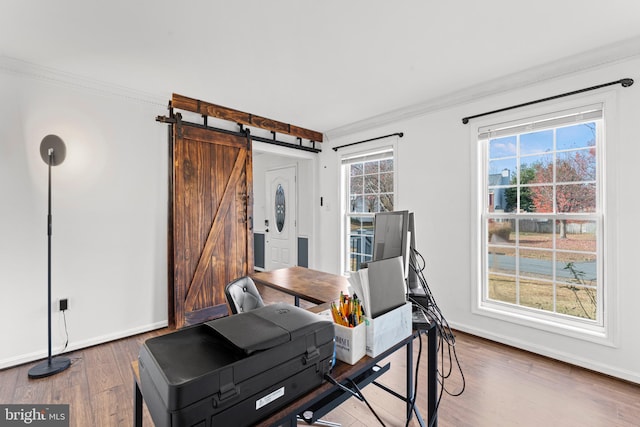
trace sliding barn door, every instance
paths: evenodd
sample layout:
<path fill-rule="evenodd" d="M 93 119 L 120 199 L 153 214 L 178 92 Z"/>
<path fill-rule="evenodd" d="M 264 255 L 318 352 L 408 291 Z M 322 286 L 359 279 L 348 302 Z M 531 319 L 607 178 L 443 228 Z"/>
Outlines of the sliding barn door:
<path fill-rule="evenodd" d="M 253 272 L 253 235 L 251 230 L 252 206 L 252 168 L 251 139 L 246 135 L 228 134 L 178 122 L 173 128 L 171 212 L 170 225 L 170 264 L 169 303 L 169 320 L 171 325 L 178 328 L 223 316 L 228 314 L 224 292 L 225 285 L 232 280 Z"/>

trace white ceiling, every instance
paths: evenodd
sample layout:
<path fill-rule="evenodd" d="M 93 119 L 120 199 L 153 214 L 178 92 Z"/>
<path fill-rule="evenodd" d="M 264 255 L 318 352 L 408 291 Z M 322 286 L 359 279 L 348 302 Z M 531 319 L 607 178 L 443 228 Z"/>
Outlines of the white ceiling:
<path fill-rule="evenodd" d="M 405 0 L 196 0 L 182 1 L 150 0 L 2 0 L 0 7 L 0 55 L 102 82 L 129 88 L 166 99 L 173 92 L 323 132 L 330 132 L 378 115 L 444 98 L 448 95 L 585 52 L 604 51 L 618 43 L 640 40 L 640 0 L 541 0 L 525 2 L 513 0 L 455 1 Z"/>

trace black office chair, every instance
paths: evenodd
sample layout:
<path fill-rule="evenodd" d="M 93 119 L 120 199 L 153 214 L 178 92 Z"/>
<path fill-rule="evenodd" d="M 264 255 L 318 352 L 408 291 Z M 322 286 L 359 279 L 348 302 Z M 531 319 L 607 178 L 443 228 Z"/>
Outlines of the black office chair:
<path fill-rule="evenodd" d="M 250 311 L 265 305 L 252 279 L 248 276 L 244 276 L 233 281 L 226 285 L 225 290 L 225 294 L 232 313 L 233 314 Z"/>

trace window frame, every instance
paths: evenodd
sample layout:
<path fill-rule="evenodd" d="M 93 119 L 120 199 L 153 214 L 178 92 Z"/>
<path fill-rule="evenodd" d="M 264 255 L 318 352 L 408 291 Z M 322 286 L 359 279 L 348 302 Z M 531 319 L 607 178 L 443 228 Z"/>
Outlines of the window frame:
<path fill-rule="evenodd" d="M 353 159 L 369 156 L 374 156 L 378 153 L 390 151 L 393 162 L 393 203 L 394 209 L 397 209 L 398 203 L 398 172 L 397 139 L 390 141 L 380 141 L 376 143 L 367 143 L 366 148 L 358 147 L 350 147 L 342 152 L 338 159 L 338 163 L 340 170 L 341 230 L 340 236 L 341 248 L 340 252 L 341 256 L 341 269 L 344 275 L 348 276 L 351 274 L 350 267 L 350 235 L 349 231 L 350 223 L 349 218 L 353 216 L 369 216 L 373 218 L 375 214 L 366 212 L 350 213 L 349 210 L 350 203 L 349 196 L 349 165 L 343 162 Z"/>
<path fill-rule="evenodd" d="M 617 195 L 615 191 L 615 167 L 607 167 L 607 160 L 615 157 L 612 141 L 616 140 L 616 101 L 616 91 L 603 91 L 600 93 L 573 99 L 546 103 L 542 106 L 524 108 L 475 121 L 470 131 L 472 166 L 472 194 L 476 195 L 471 230 L 472 241 L 471 250 L 472 267 L 475 278 L 472 288 L 472 313 L 516 324 L 614 347 L 617 345 L 617 293 L 615 288 L 617 267 L 615 254 L 616 250 L 616 230 L 615 221 L 606 213 L 613 212 Z M 598 242 L 597 254 L 600 284 L 598 316 L 597 321 L 584 320 L 578 317 L 567 319 L 560 315 L 491 300 L 487 298 L 488 287 L 484 283 L 484 278 L 488 276 L 489 270 L 487 258 L 488 252 L 485 208 L 488 184 L 488 153 L 478 137 L 481 129 L 501 124 L 523 122 L 536 118 L 557 116 L 561 111 L 579 108 L 594 104 L 602 104 L 601 135 L 597 147 L 597 196 L 600 201 L 600 229 L 597 236 Z"/>

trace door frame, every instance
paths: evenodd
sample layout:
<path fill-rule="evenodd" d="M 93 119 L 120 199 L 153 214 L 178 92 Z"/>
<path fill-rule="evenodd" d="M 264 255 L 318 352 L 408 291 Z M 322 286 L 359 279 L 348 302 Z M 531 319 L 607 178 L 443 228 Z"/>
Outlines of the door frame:
<path fill-rule="evenodd" d="M 304 151 L 294 150 L 253 140 L 254 165 L 260 161 L 260 154 L 276 156 L 280 159 L 278 162 L 268 163 L 261 171 L 289 166 L 293 164 L 297 165 L 297 186 L 305 189 L 304 194 L 297 193 L 297 212 L 296 217 L 298 238 L 304 236 L 308 241 L 308 268 L 315 268 L 318 263 L 316 256 L 318 250 L 320 210 L 328 208 L 322 206 L 320 202 L 321 198 L 318 177 L 320 165 L 317 154 Z M 254 225 L 254 233 L 264 234 L 264 226 L 261 215 L 264 209 L 261 204 L 254 207 L 254 215 L 257 219 Z M 253 181 L 256 183 L 263 179 L 262 175 Z M 265 269 L 256 267 L 257 272 Z M 256 186 L 256 193 L 261 190 Z M 301 209 L 301 204 L 304 204 L 305 208 Z M 301 213 L 304 217 L 300 217 Z"/>

